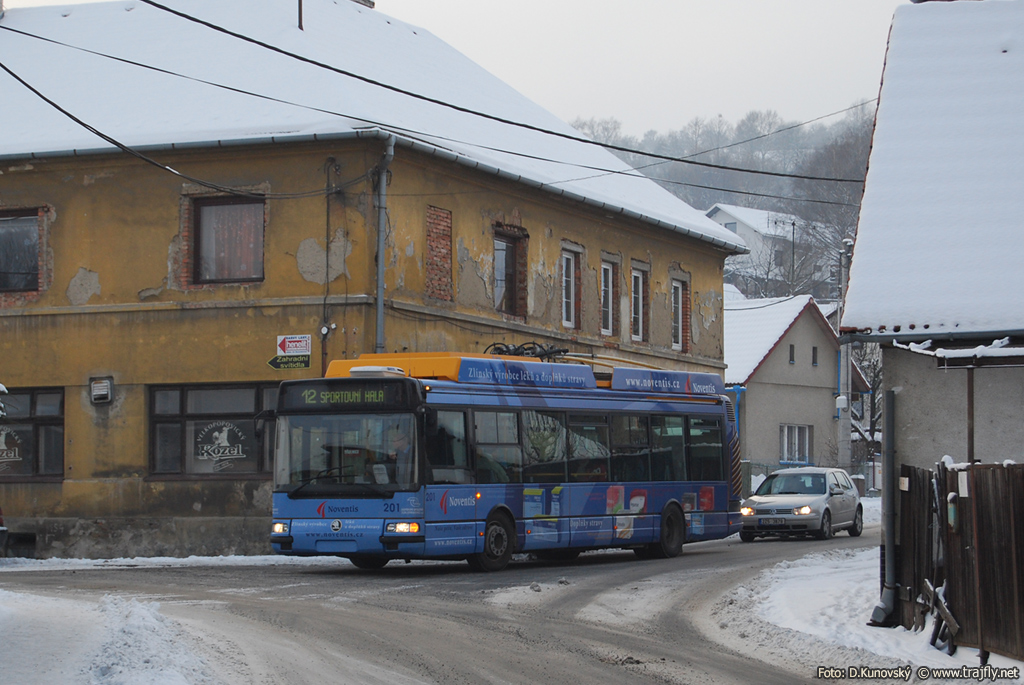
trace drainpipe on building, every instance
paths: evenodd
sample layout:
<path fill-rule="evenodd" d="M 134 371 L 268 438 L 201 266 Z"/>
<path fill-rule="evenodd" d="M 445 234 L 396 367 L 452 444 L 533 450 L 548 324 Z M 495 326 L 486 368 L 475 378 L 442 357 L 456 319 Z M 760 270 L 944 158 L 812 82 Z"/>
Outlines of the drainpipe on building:
<path fill-rule="evenodd" d="M 386 195 L 388 172 L 389 166 L 394 157 L 394 149 L 395 137 L 389 134 L 385 140 L 385 154 L 377 170 L 378 193 L 377 198 L 378 223 L 377 242 L 376 298 L 376 336 L 375 353 L 385 353 L 384 333 L 385 253 L 385 242 L 387 227 L 387 214 Z"/>
<path fill-rule="evenodd" d="M 892 626 L 895 607 L 896 574 L 895 569 L 895 455 L 894 436 L 895 391 L 889 390 L 885 394 L 884 403 L 884 428 L 882 509 L 883 541 L 882 553 L 884 561 L 883 587 L 879 603 L 875 606 L 869 624 L 877 626 Z"/>

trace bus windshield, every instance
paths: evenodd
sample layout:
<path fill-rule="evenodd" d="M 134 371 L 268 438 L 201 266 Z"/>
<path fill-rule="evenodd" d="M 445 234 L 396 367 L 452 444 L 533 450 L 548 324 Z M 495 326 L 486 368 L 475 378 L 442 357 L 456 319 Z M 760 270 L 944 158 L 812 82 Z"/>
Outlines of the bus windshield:
<path fill-rule="evenodd" d="M 419 484 L 416 425 L 414 415 L 410 413 L 367 413 L 363 414 L 327 414 L 279 415 L 276 428 L 275 488 L 297 494 L 300 490 L 313 496 L 329 494 L 337 495 L 384 494 L 398 490 L 415 490 Z"/>

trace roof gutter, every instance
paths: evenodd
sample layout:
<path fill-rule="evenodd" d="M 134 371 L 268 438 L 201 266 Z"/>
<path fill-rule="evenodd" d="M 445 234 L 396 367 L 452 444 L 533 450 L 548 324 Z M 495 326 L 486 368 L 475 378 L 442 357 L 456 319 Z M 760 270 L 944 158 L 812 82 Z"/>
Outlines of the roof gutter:
<path fill-rule="evenodd" d="M 1024 330 L 1020 329 L 999 331 L 957 332 L 942 332 L 916 331 L 912 333 L 866 332 L 846 329 L 839 337 L 840 344 L 845 344 L 851 342 L 867 342 L 883 344 L 895 341 L 901 343 L 920 342 L 931 340 L 938 342 L 943 341 L 972 341 L 986 339 L 993 340 L 1008 337 L 1024 337 Z"/>
<path fill-rule="evenodd" d="M 721 249 L 732 255 L 748 254 L 751 250 L 744 244 L 709 236 L 692 229 L 556 187 L 552 185 L 474 160 L 465 156 L 426 142 L 400 136 L 384 129 L 375 127 L 347 132 L 319 134 L 285 135 L 254 138 L 200 141 L 185 143 L 170 143 L 133 147 L 137 151 L 144 153 L 189 150 L 209 148 L 227 148 L 254 145 L 306 143 L 369 138 L 384 139 L 393 138 L 396 144 L 510 181 L 518 183 L 596 208 L 679 233 Z M 121 150 L 115 147 L 71 149 L 39 153 L 35 152 L 0 156 L 0 163 L 25 160 L 39 160 L 67 157 L 80 157 L 105 154 L 122 154 Z"/>

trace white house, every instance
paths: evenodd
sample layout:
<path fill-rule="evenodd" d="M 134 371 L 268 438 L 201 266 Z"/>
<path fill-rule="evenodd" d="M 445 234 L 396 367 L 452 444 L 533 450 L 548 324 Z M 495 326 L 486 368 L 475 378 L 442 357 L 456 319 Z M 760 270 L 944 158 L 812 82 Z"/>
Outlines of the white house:
<path fill-rule="evenodd" d="M 727 300 L 725 304 L 725 383 L 736 402 L 743 459 L 766 466 L 787 465 L 851 465 L 838 463 L 838 420 L 835 397 L 839 390 L 839 345 L 837 336 L 810 295 L 786 298 Z M 853 389 L 860 391 L 866 385 L 855 370 Z"/>

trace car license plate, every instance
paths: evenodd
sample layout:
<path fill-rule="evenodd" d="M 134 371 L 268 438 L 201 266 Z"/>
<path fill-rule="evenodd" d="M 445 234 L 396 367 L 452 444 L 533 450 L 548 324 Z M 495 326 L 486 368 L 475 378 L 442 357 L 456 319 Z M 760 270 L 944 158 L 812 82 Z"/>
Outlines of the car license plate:
<path fill-rule="evenodd" d="M 762 526 L 780 526 L 785 525 L 785 520 L 781 518 L 761 518 L 758 523 Z"/>

